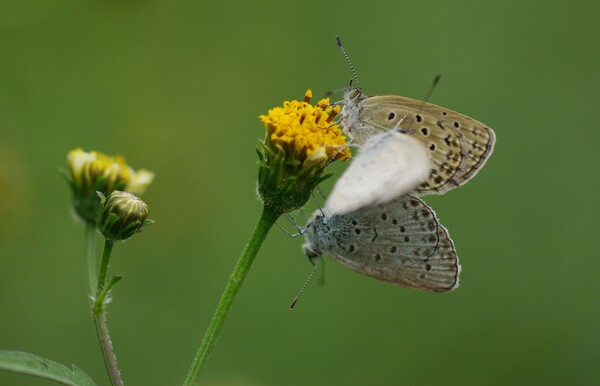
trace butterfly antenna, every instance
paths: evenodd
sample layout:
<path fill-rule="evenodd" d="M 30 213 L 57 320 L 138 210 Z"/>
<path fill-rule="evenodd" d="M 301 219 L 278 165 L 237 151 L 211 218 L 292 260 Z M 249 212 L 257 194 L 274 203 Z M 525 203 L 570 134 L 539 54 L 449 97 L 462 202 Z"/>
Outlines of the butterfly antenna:
<path fill-rule="evenodd" d="M 358 76 L 353 65 L 352 64 L 342 44 L 340 37 L 336 35 L 336 39 L 337 43 L 343 54 L 353 74 L 354 78 L 356 81 L 356 86 L 359 87 L 359 83 Z"/>
<path fill-rule="evenodd" d="M 301 289 L 295 297 L 291 303 L 288 309 L 291 312 L 294 308 L 301 295 L 307 287 L 310 282 L 313 278 L 317 270 L 319 261 L 321 259 L 317 258 L 315 261 L 313 269 L 307 280 Z M 313 261 L 312 259 L 311 262 Z"/>
<path fill-rule="evenodd" d="M 323 259 L 323 262 L 321 266 L 321 274 L 319 278 L 319 282 L 318 282 L 320 286 L 324 286 L 325 284 L 325 262 Z M 322 257 L 319 258 L 322 259 Z"/>
<path fill-rule="evenodd" d="M 436 74 L 428 92 L 425 97 L 423 101 L 424 102 L 428 102 L 433 92 L 440 80 L 441 76 L 441 74 Z"/>
<path fill-rule="evenodd" d="M 432 94 L 440 80 L 442 74 L 436 74 L 432 83 L 424 99 L 421 103 L 417 111 L 417 115 L 421 112 L 425 105 L 429 100 Z M 406 129 L 401 129 L 400 126 L 404 120 L 408 117 L 408 113 L 401 118 L 395 126 L 394 129 L 400 132 L 405 133 L 410 133 L 413 123 Z"/>

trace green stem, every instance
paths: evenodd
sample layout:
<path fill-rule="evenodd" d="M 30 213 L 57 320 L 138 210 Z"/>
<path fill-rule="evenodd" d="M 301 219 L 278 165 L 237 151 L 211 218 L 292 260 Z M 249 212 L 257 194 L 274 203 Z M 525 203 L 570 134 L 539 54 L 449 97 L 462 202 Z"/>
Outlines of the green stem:
<path fill-rule="evenodd" d="M 96 229 L 95 225 L 88 222 L 86 222 L 85 227 L 85 258 L 84 262 L 87 275 L 88 295 L 91 297 L 93 297 L 96 290 L 97 268 L 95 250 L 96 252 L 96 235 L 95 233 Z"/>
<path fill-rule="evenodd" d="M 92 314 L 97 334 L 103 355 L 106 368 L 113 386 L 123 386 L 123 382 L 118 368 L 116 358 L 110 337 L 105 310 L 106 291 L 105 291 L 107 271 L 111 253 L 115 242 L 106 238 L 98 279 L 95 300 L 92 309 Z M 110 285 L 119 280 L 113 278 Z"/>
<path fill-rule="evenodd" d="M 108 324 L 106 316 L 106 313 L 102 312 L 98 314 L 94 311 L 93 316 L 97 334 L 101 346 L 106 368 L 109 374 L 112 386 L 123 386 L 123 382 L 118 368 L 108 328 Z"/>
<path fill-rule="evenodd" d="M 100 295 L 106 283 L 106 278 L 108 269 L 108 265 L 111 253 L 114 245 L 114 240 L 106 239 L 99 273 L 98 275 L 98 279 L 96 293 L 96 298 Z"/>
<path fill-rule="evenodd" d="M 211 353 L 223 327 L 226 318 L 232 307 L 235 298 L 240 289 L 243 282 L 248 273 L 259 250 L 269 231 L 281 213 L 265 207 L 257 224 L 231 275 L 224 291 L 211 320 L 184 382 L 184 386 L 190 386 L 198 383 L 199 376 Z"/>

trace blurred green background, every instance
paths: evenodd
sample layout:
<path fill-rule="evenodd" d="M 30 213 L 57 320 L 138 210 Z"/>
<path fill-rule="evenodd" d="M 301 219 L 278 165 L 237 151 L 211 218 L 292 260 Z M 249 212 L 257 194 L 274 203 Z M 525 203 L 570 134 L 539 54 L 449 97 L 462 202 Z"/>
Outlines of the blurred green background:
<path fill-rule="evenodd" d="M 75 363 L 102 385 L 108 384 L 84 294 L 83 226 L 70 215 L 70 193 L 58 170 L 66 168 L 66 153 L 75 147 L 125 155 L 131 165 L 156 171 L 156 180 L 144 196 L 156 224 L 114 250 L 111 272 L 122 274 L 109 313 L 113 339 L 126 385 L 174 385 L 181 384 L 230 272 L 261 211 L 255 195 L 257 139 L 265 133 L 257 116 L 288 99 L 301 98 L 310 86 L 317 96 L 346 84 L 352 75 L 334 41 L 336 33 L 342 37 L 366 93 L 394 93 L 422 99 L 438 71 L 443 76 L 430 101 L 478 118 L 497 131 L 496 151 L 480 174 L 466 186 L 440 197 L 426 197 L 454 239 L 462 265 L 461 288 L 449 294 L 435 294 L 400 288 L 361 276 L 327 260 L 325 287 L 312 283 L 292 314 L 286 308 L 312 269 L 300 249 L 302 242 L 274 229 L 267 239 L 238 298 L 203 377 L 205 385 L 544 385 L 591 384 L 600 381 L 600 337 L 598 225 L 600 45 L 599 1 L 545 1 L 299 2 L 89 1 L 0 1 L 0 347 L 34 353 L 65 364 Z M 49 385 L 47 381 L 0 372 L 0 385 Z"/>

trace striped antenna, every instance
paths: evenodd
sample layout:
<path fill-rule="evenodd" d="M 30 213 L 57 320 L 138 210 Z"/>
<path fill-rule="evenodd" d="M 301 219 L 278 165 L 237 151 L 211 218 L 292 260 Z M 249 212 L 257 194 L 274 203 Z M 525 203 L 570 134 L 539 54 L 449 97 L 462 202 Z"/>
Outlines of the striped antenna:
<path fill-rule="evenodd" d="M 358 76 L 353 65 L 352 64 L 342 44 L 340 37 L 336 35 L 336 39 L 337 43 L 343 54 L 347 62 L 350 67 L 353 74 L 354 78 L 356 81 L 356 87 L 360 87 Z"/>
<path fill-rule="evenodd" d="M 313 269 L 307 280 L 299 292 L 295 297 L 291 303 L 288 309 L 291 312 L 294 308 L 299 298 L 306 288 L 315 275 L 316 271 L 317 271 L 318 265 L 320 258 L 316 258 Z"/>

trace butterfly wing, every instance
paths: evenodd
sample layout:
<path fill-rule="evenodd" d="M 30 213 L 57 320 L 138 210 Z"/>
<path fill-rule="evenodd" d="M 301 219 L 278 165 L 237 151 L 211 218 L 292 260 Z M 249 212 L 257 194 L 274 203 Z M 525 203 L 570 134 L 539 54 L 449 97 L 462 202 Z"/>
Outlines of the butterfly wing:
<path fill-rule="evenodd" d="M 426 151 L 420 143 L 411 136 L 393 131 L 389 131 L 370 137 L 352 162 L 336 183 L 326 203 L 327 210 L 331 213 L 345 213 L 352 212 L 364 207 L 387 203 L 413 190 L 421 183 L 427 179 L 431 165 Z"/>
<path fill-rule="evenodd" d="M 345 98 L 347 119 L 343 121 L 354 139 L 360 144 L 366 137 L 378 132 L 385 131 L 398 127 L 419 141 L 427 150 L 432 163 L 429 179 L 416 190 L 420 194 L 440 194 L 462 185 L 475 176 L 491 155 L 495 142 L 495 134 L 492 129 L 480 122 L 467 116 L 433 104 L 395 95 L 376 95 L 351 99 Z"/>
<path fill-rule="evenodd" d="M 460 267 L 453 243 L 446 230 L 439 222 L 431 208 L 418 198 L 409 195 L 405 195 L 390 203 L 346 214 L 340 214 L 318 218 L 307 234 L 307 250 L 323 252 L 328 254 L 339 263 L 358 272 L 377 279 L 408 287 L 438 292 L 450 291 L 457 287 Z"/>

